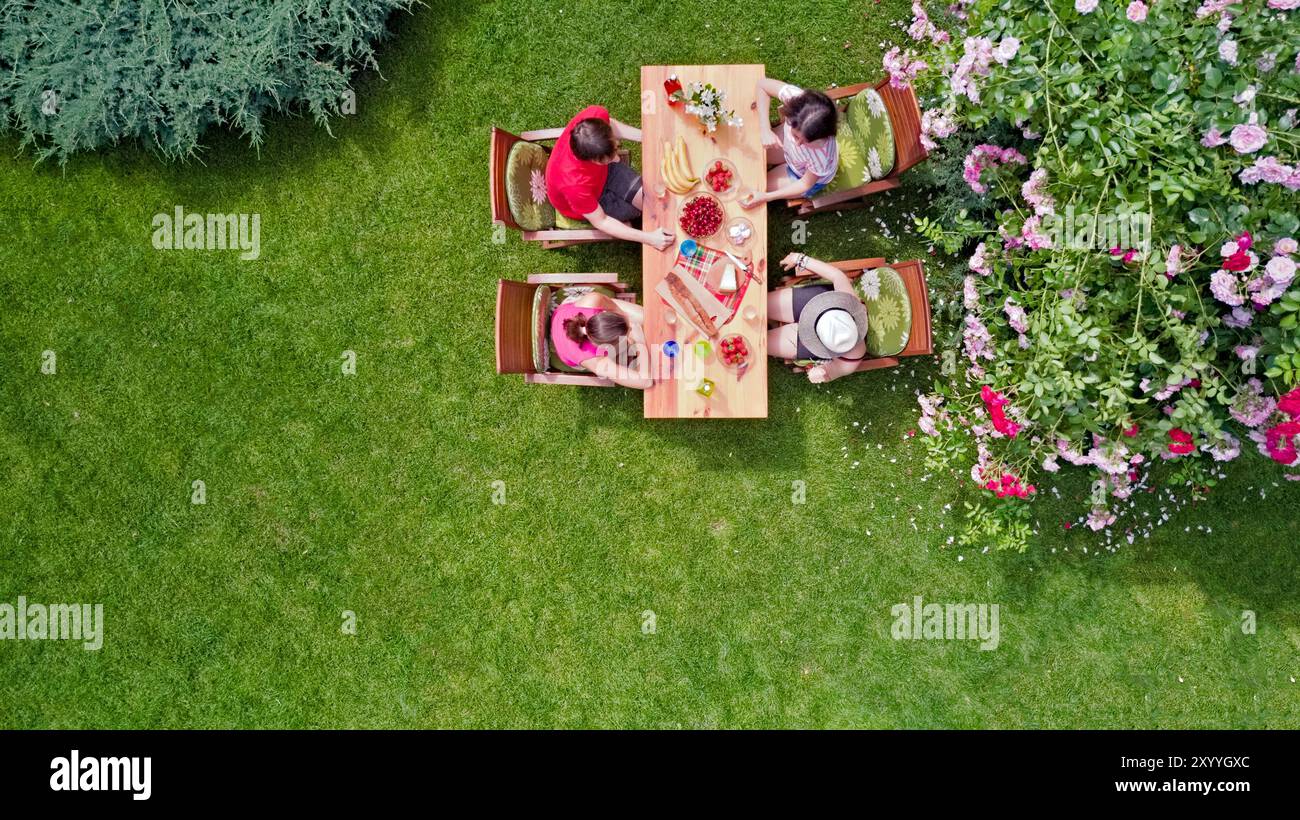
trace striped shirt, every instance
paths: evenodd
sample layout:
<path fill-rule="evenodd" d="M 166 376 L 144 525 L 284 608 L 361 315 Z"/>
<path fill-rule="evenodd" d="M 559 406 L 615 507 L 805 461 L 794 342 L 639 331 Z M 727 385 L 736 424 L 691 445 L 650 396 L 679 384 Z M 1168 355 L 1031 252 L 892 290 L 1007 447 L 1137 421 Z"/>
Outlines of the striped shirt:
<path fill-rule="evenodd" d="M 810 171 L 817 175 L 817 184 L 829 184 L 835 177 L 838 166 L 838 147 L 836 137 L 832 136 L 813 142 L 800 145 L 794 139 L 788 124 L 784 124 L 782 134 L 783 149 L 786 162 L 793 175 L 801 178 Z M 779 91 L 779 98 L 782 103 L 787 103 L 795 97 L 803 93 L 803 89 L 786 83 Z"/>

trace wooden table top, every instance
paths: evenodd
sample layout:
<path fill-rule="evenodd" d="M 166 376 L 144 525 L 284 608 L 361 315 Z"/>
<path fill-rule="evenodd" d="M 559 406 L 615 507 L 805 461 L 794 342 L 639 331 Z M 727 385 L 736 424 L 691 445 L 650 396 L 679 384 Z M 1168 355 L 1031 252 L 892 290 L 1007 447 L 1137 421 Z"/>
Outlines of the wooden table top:
<path fill-rule="evenodd" d="M 699 244 L 743 256 L 741 250 L 731 245 L 725 226 L 734 217 L 744 215 L 753 225 L 753 234 L 744 246 L 761 281 L 751 281 L 732 320 L 719 326 L 719 335 L 710 340 L 714 350 L 705 360 L 684 361 L 701 335 L 680 317 L 673 326 L 664 321 L 671 310 L 655 290 L 675 264 L 680 243 L 689 238 L 678 226 L 679 207 L 693 195 L 708 190 L 702 176 L 715 159 L 725 158 L 735 165 L 739 188 L 764 189 L 767 169 L 764 150 L 761 144 L 760 119 L 769 113 L 757 109 L 757 83 L 764 75 L 764 65 L 719 65 L 711 66 L 646 66 L 641 69 L 644 197 L 643 228 L 649 232 L 663 226 L 677 237 L 665 252 L 643 245 L 643 299 L 646 313 L 645 334 L 655 358 L 663 342 L 676 339 L 682 351 L 672 365 L 670 378 L 662 378 L 666 371 L 657 372 L 655 386 L 643 392 L 645 418 L 766 418 L 768 413 L 766 332 L 767 256 L 767 204 L 745 211 L 734 196 L 721 202 L 726 213 L 722 230 Z M 696 117 L 668 104 L 663 83 L 674 73 L 684 85 L 694 81 L 709 82 L 727 94 L 727 106 L 745 121 L 740 129 L 720 124 L 715 132 L 705 135 Z M 680 196 L 669 191 L 664 199 L 656 198 L 656 185 L 662 181 L 661 163 L 665 142 L 674 143 L 679 135 L 684 138 L 694 174 L 702 179 L 691 192 Z M 741 378 L 719 361 L 717 341 L 733 332 L 745 336 L 750 352 L 750 366 Z M 711 379 L 716 387 L 709 398 L 696 392 L 701 378 Z M 752 320 L 743 317 L 748 307 L 756 312 Z"/>

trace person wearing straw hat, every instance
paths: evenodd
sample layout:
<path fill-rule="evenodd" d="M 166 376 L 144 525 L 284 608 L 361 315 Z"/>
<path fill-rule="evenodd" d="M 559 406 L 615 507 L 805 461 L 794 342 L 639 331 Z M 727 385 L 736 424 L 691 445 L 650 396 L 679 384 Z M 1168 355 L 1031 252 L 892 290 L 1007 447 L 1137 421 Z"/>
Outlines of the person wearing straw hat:
<path fill-rule="evenodd" d="M 829 282 L 776 289 L 768 293 L 768 317 L 782 324 L 768 331 L 769 355 L 788 360 L 815 360 L 819 363 L 806 370 L 809 382 L 824 383 L 854 371 L 856 363 L 867 356 L 865 341 L 868 324 L 867 311 L 844 272 L 833 266 L 800 253 L 791 253 L 780 261 L 783 269 L 815 274 Z"/>

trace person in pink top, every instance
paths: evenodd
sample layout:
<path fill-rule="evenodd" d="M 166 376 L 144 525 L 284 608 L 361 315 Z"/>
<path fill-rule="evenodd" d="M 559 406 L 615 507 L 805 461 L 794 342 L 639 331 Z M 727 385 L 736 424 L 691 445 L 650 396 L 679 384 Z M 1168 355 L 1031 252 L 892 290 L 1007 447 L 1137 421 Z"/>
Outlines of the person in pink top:
<path fill-rule="evenodd" d="M 654 384 L 649 372 L 650 358 L 643 331 L 644 309 L 635 304 L 613 299 L 594 291 L 559 306 L 552 315 L 550 333 L 551 342 L 561 360 L 571 367 L 578 367 L 623 386 L 645 390 Z"/>
<path fill-rule="evenodd" d="M 833 101 L 821 91 L 804 89 L 772 78 L 763 78 L 758 85 L 762 139 L 770 168 L 765 191 L 748 193 L 741 201 L 742 207 L 751 208 L 765 202 L 817 195 L 833 180 L 838 169 L 839 154 L 836 136 L 838 129 L 838 112 Z M 781 125 L 779 134 L 773 131 L 767 116 L 771 98 L 780 100 Z"/>

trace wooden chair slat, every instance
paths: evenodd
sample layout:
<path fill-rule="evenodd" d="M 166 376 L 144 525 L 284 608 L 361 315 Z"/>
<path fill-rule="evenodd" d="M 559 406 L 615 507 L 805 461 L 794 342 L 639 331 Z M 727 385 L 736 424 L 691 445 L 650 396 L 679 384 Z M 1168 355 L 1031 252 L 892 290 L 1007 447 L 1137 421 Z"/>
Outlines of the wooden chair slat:
<path fill-rule="evenodd" d="M 500 222 L 515 230 L 521 229 L 511 214 L 506 194 L 505 181 L 506 164 L 510 148 L 521 139 L 499 128 L 493 127 L 491 132 L 489 174 L 491 217 L 494 223 Z"/>
<path fill-rule="evenodd" d="M 497 297 L 495 331 L 496 351 L 496 368 L 498 374 L 535 372 L 532 357 L 532 301 L 537 285 L 511 280 L 499 280 Z"/>

